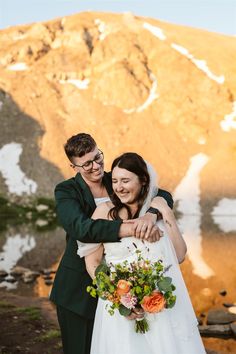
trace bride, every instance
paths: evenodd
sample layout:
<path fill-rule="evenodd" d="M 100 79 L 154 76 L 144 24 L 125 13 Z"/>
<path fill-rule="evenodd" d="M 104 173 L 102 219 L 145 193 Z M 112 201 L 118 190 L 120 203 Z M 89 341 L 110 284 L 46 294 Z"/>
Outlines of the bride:
<path fill-rule="evenodd" d="M 144 214 L 150 206 L 158 209 L 163 217 L 156 223 L 163 232 L 163 237 L 157 242 L 151 244 L 147 242 L 127 236 L 117 243 L 96 244 L 90 245 L 79 243 L 78 253 L 81 257 L 85 257 L 86 267 L 89 274 L 93 279 L 95 270 L 104 256 L 107 263 L 120 263 L 127 259 L 129 263 L 136 259 L 136 249 L 141 250 L 143 258 L 153 261 L 162 259 L 164 265 L 172 265 L 165 274 L 172 278 L 173 283 L 176 287 L 175 294 L 177 298 L 174 307 L 155 314 L 147 314 L 150 330 L 144 334 L 135 333 L 133 320 L 139 316 L 134 313 L 129 319 L 120 315 L 117 310 L 112 317 L 106 310 L 107 301 L 99 299 L 96 313 L 92 339 L 91 354 L 188 354 L 206 354 L 197 327 L 197 321 L 179 266 L 184 259 L 186 252 L 186 245 L 179 231 L 173 212 L 162 198 L 153 198 L 157 193 L 155 173 L 151 166 L 147 165 L 140 155 L 133 153 L 125 153 L 113 161 L 112 168 L 112 182 L 114 193 L 112 201 L 108 200 L 99 205 L 91 218 L 95 219 L 116 219 L 121 218 L 124 222 L 128 219 L 133 219 Z"/>

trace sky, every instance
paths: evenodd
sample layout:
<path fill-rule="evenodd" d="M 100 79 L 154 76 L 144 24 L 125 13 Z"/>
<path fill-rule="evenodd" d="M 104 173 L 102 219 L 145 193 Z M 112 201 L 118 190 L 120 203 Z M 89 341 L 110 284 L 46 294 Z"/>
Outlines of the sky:
<path fill-rule="evenodd" d="M 0 29 L 12 26 L 48 20 L 73 14 L 84 11 L 118 12 L 122 13 L 128 11 L 138 15 L 150 17 L 172 23 L 198 28 L 205 29 L 212 32 L 216 32 L 228 35 L 236 35 L 236 0 L 107 0 L 103 1 L 97 0 L 0 0 Z"/>

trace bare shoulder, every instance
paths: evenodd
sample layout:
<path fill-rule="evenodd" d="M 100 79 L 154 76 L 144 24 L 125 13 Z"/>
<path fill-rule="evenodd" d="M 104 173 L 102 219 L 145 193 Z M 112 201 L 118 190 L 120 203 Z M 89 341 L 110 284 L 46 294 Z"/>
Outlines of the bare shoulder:
<path fill-rule="evenodd" d="M 108 219 L 108 214 L 110 210 L 113 206 L 113 204 L 109 201 L 107 202 L 105 202 L 98 205 L 94 212 L 92 216 L 92 219 Z"/>

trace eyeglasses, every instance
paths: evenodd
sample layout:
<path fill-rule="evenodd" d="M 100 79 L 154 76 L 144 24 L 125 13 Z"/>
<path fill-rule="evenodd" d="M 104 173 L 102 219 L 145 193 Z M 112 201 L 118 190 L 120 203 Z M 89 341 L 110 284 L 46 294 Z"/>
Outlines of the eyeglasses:
<path fill-rule="evenodd" d="M 81 165 L 73 164 L 73 166 L 80 167 L 84 169 L 85 171 L 89 171 L 93 169 L 93 163 L 96 162 L 97 164 L 102 165 L 104 160 L 104 156 L 102 151 L 100 150 L 99 149 L 99 153 L 95 156 L 93 160 L 89 160 L 85 162 L 85 163 Z"/>

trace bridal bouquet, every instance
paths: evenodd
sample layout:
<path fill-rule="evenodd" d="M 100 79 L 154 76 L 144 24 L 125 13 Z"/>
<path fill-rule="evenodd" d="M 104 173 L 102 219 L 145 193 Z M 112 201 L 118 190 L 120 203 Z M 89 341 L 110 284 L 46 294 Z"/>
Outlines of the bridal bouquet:
<path fill-rule="evenodd" d="M 108 311 L 112 316 L 117 309 L 122 316 L 129 316 L 132 311 L 137 313 L 141 310 L 144 318 L 135 320 L 135 331 L 138 333 L 144 333 L 148 331 L 149 327 L 145 314 L 148 313 L 157 313 L 167 308 L 171 308 L 175 305 L 176 297 L 173 293 L 175 287 L 172 283 L 172 278 L 164 276 L 165 272 L 171 267 L 164 267 L 162 260 L 152 262 L 142 257 L 141 252 L 137 248 L 136 253 L 138 258 L 130 264 L 126 261 L 115 265 L 111 264 L 108 265 L 103 263 L 98 266 L 95 272 L 95 277 L 93 281 L 93 286 L 88 286 L 87 291 L 94 297 L 98 296 L 102 299 L 111 301 L 111 305 L 107 305 Z"/>

